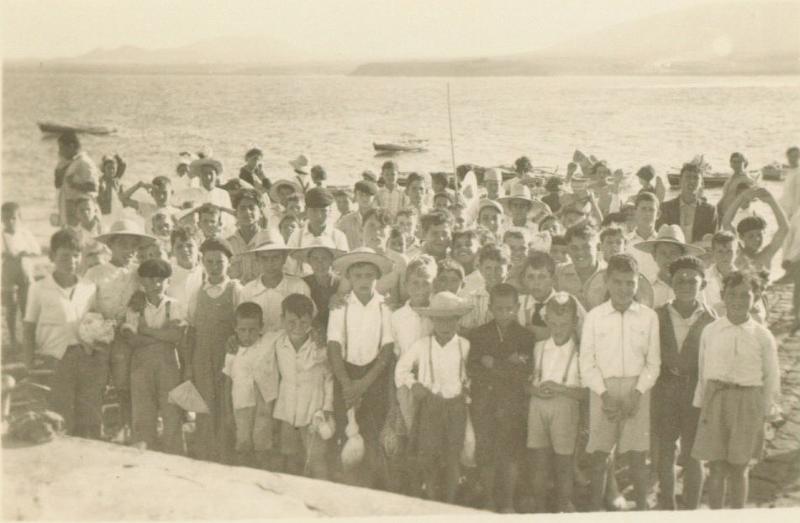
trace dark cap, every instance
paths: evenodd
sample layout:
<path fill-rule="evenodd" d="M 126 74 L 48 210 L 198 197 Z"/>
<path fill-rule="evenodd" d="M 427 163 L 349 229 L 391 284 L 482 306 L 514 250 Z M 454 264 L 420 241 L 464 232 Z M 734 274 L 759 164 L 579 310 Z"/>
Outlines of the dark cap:
<path fill-rule="evenodd" d="M 172 274 L 171 266 L 167 261 L 160 259 L 150 259 L 143 262 L 138 269 L 138 276 L 145 278 L 169 278 Z"/>
<path fill-rule="evenodd" d="M 705 268 L 703 262 L 698 258 L 694 256 L 690 256 L 681 256 L 669 265 L 669 271 L 670 277 L 673 277 L 679 270 L 686 269 L 690 269 L 698 272 L 705 279 Z"/>
<path fill-rule="evenodd" d="M 204 241 L 201 245 L 199 249 L 200 253 L 203 254 L 210 251 L 218 251 L 223 253 L 228 257 L 226 258 L 231 258 L 233 255 L 232 249 L 230 245 L 227 241 L 223 239 L 218 239 L 212 238 Z"/>
<path fill-rule="evenodd" d="M 758 216 L 749 216 L 742 219 L 737 225 L 736 229 L 739 236 L 742 236 L 748 232 L 756 230 L 760 230 L 762 231 L 766 229 L 766 221 L 762 217 Z"/>
<path fill-rule="evenodd" d="M 354 190 L 357 192 L 361 192 L 368 195 L 373 196 L 377 194 L 378 189 L 377 185 L 373 182 L 362 180 L 355 183 Z"/>
<path fill-rule="evenodd" d="M 305 195 L 305 204 L 306 208 L 324 208 L 334 204 L 334 199 L 329 190 L 319 187 L 315 187 L 308 190 Z"/>

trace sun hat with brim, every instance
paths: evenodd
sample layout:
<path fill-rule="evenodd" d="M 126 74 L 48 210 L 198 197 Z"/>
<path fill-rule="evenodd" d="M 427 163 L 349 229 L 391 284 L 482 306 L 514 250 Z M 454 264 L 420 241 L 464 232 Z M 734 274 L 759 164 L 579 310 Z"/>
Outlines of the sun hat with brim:
<path fill-rule="evenodd" d="M 659 230 L 655 239 L 651 240 L 647 240 L 634 245 L 635 248 L 645 253 L 653 254 L 656 245 L 665 243 L 676 245 L 682 248 L 684 253 L 697 256 L 701 255 L 705 252 L 702 248 L 692 245 L 686 243 L 684 234 L 680 226 L 675 224 L 663 224 Z"/>
<path fill-rule="evenodd" d="M 97 236 L 95 240 L 105 243 L 116 237 L 123 236 L 135 237 L 141 241 L 156 241 L 155 237 L 145 232 L 143 224 L 136 220 L 130 219 L 121 219 L 113 222 L 108 232 Z"/>
<path fill-rule="evenodd" d="M 294 251 L 295 249 L 288 247 L 285 243 L 282 238 L 269 236 L 264 238 L 255 248 L 244 252 L 243 254 L 256 254 L 260 253 L 283 252 L 289 253 Z"/>
<path fill-rule="evenodd" d="M 433 318 L 442 318 L 461 317 L 469 313 L 472 309 L 471 304 L 466 300 L 450 292 L 444 292 L 436 293 L 431 299 L 428 307 L 413 308 L 415 311 L 422 316 Z"/>
<path fill-rule="evenodd" d="M 479 214 L 486 208 L 490 208 L 494 209 L 501 214 L 505 213 L 502 207 L 497 201 L 484 198 L 480 200 L 479 205 Z"/>
<path fill-rule="evenodd" d="M 285 179 L 280 179 L 273 183 L 269 193 L 270 198 L 275 201 L 280 201 L 279 194 L 279 189 L 282 187 L 291 187 L 296 194 L 302 194 L 302 189 L 299 184 L 291 180 Z"/>
<path fill-rule="evenodd" d="M 303 169 L 308 165 L 309 161 L 305 155 L 300 154 L 293 160 L 289 161 L 289 165 L 299 174 L 307 174 L 307 172 Z"/>
<path fill-rule="evenodd" d="M 213 167 L 217 174 L 222 174 L 223 170 L 223 166 L 220 161 L 212 158 L 201 158 L 195 160 L 190 163 L 189 168 L 190 173 L 194 175 L 200 175 L 203 167 L 208 166 Z"/>
<path fill-rule="evenodd" d="M 293 256 L 305 263 L 307 262 L 307 258 L 311 251 L 315 249 L 324 249 L 330 252 L 334 260 L 342 256 L 348 252 L 336 248 L 331 238 L 325 237 L 315 237 L 314 240 L 315 244 L 303 247 L 295 250 Z"/>
<path fill-rule="evenodd" d="M 531 197 L 530 189 L 526 185 L 520 184 L 515 184 L 512 189 L 509 195 L 499 198 L 498 201 L 502 203 L 509 203 L 509 204 L 513 201 L 523 201 L 529 204 L 529 205 L 533 205 L 534 201 Z"/>
<path fill-rule="evenodd" d="M 377 253 L 373 249 L 366 247 L 360 247 L 345 254 L 334 260 L 333 267 L 340 275 L 346 275 L 347 271 L 352 265 L 362 263 L 369 263 L 376 266 L 382 275 L 390 274 L 394 268 L 394 262 L 387 257 Z"/>
<path fill-rule="evenodd" d="M 195 213 L 198 213 L 201 209 L 211 207 L 219 210 L 221 213 L 226 211 L 233 214 L 234 210 L 233 209 L 221 206 L 208 202 L 202 204 L 191 207 L 183 210 L 175 215 L 176 219 L 180 221 L 189 216 Z"/>

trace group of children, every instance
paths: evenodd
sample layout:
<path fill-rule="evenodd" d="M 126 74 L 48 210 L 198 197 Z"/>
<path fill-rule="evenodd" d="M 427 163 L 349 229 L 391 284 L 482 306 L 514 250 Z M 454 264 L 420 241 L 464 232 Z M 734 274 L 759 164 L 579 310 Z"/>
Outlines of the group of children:
<path fill-rule="evenodd" d="M 323 185 L 299 191 L 291 179 L 268 184 L 271 208 L 264 205 L 265 189 L 239 188 L 231 196 L 231 210 L 212 203 L 199 208 L 199 222 L 181 221 L 197 213 L 165 212 L 168 233 L 147 220 L 170 205 L 170 178 L 152 183 L 153 209 L 137 204 L 141 219 L 121 218 L 94 238 L 109 254 L 87 265 L 81 236 L 70 226 L 51 236 L 49 255 L 54 269 L 32 285 L 24 258 L 36 254 L 35 241 L 18 233 L 19 207 L 4 203 L 3 295 L 16 288 L 24 311 L 24 361 L 53 369 L 53 408 L 63 416 L 70 434 L 100 439 L 103 434 L 103 403 L 107 384 L 113 385 L 123 425 L 116 441 L 191 457 L 304 475 L 450 502 L 464 502 L 467 489 L 481 497 L 480 507 L 497 511 L 574 511 L 576 484 L 582 484 L 588 461 L 591 510 L 602 510 L 618 500 L 617 463 L 628 462 L 636 507 L 645 510 L 653 476 L 658 482 L 658 509 L 698 508 L 706 482 L 710 507 L 743 507 L 747 495 L 748 464 L 759 459 L 765 423 L 780 394 L 776 341 L 765 325 L 764 279 L 754 268 L 768 267 L 786 222 L 767 191 L 745 189 L 730 204 L 737 208 L 759 198 L 771 206 L 781 228 L 766 248 L 762 229 L 742 218 L 734 231 L 711 230 L 708 253 L 696 243 L 701 199 L 695 205 L 694 224 L 680 210 L 677 223 L 666 223 L 661 201 L 652 191 L 642 191 L 631 200 L 632 212 L 599 210 L 594 188 L 559 194 L 557 183 L 548 204 L 530 195 L 523 161 L 519 179 L 479 202 L 473 221 L 445 186 L 437 210 L 425 207 L 423 179 L 409 176 L 405 193 L 396 186 L 396 164 L 383 165 L 383 187 L 362 179 L 355 187 L 358 209 L 332 220 L 337 197 Z M 90 312 L 114 322 L 115 338 L 109 343 L 84 339 L 80 326 Z M 202 400 L 192 413 L 172 397 L 189 382 Z M 696 194 L 698 171 L 689 165 L 683 168 L 681 193 Z M 205 183 L 220 173 L 213 161 L 200 168 Z M 676 496 L 676 464 L 684 469 L 681 497 Z M 225 240 L 222 214 L 236 221 Z M 286 232 L 279 225 L 292 215 L 298 226 Z M 300 216 L 287 203 L 299 199 L 306 207 Z M 732 228 L 734 211 L 726 209 L 723 227 Z M 184 422 L 194 419 L 194 430 L 187 439 Z"/>

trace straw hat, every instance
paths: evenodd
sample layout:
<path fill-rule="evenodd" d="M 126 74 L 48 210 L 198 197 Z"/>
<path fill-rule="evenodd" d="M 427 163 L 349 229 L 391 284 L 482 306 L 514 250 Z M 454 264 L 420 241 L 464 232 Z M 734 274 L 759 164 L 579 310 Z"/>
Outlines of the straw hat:
<path fill-rule="evenodd" d="M 280 252 L 289 253 L 295 250 L 287 246 L 280 235 L 263 235 L 263 241 L 260 241 L 256 248 L 244 252 L 243 254 Z"/>
<path fill-rule="evenodd" d="M 272 200 L 277 202 L 280 201 L 279 194 L 279 189 L 282 187 L 291 187 L 295 193 L 300 194 L 304 193 L 299 184 L 294 181 L 286 179 L 280 179 L 273 183 L 270 189 L 269 195 Z"/>
<path fill-rule="evenodd" d="M 391 273 L 394 267 L 394 262 L 387 257 L 376 253 L 373 249 L 366 247 L 360 247 L 347 253 L 336 259 L 333 263 L 333 267 L 340 275 L 345 275 L 350 267 L 355 264 L 362 263 L 369 263 L 375 265 L 379 270 L 382 275 Z"/>
<path fill-rule="evenodd" d="M 320 248 L 328 250 L 332 255 L 334 260 L 347 253 L 344 250 L 337 249 L 331 237 L 325 236 L 321 236 L 317 237 L 313 237 L 313 244 L 295 250 L 294 256 L 302 262 L 307 262 L 307 257 L 311 250 Z"/>
<path fill-rule="evenodd" d="M 203 167 L 208 166 L 212 166 L 219 176 L 223 171 L 223 166 L 220 161 L 209 157 L 197 159 L 191 162 L 189 166 L 189 170 L 192 175 L 200 176 Z"/>
<path fill-rule="evenodd" d="M 308 174 L 304 169 L 309 163 L 308 158 L 302 154 L 297 156 L 294 160 L 289 161 L 289 165 L 299 174 Z"/>
<path fill-rule="evenodd" d="M 501 176 L 498 170 L 493 168 L 487 168 L 484 172 L 483 178 L 484 182 L 488 181 L 492 181 L 501 182 Z"/>
<path fill-rule="evenodd" d="M 434 318 L 462 317 L 472 310 L 471 304 L 466 300 L 450 292 L 439 292 L 432 297 L 428 307 L 415 308 L 414 310 L 423 316 Z"/>
<path fill-rule="evenodd" d="M 654 240 L 648 240 L 639 243 L 633 246 L 640 251 L 652 254 L 656 245 L 660 243 L 667 243 L 679 246 L 683 249 L 684 254 L 699 256 L 705 252 L 702 248 L 692 245 L 686 243 L 683 231 L 679 225 L 673 224 L 664 224 L 660 228 L 656 237 Z"/>
<path fill-rule="evenodd" d="M 523 201 L 532 206 L 534 202 L 531 196 L 530 189 L 526 185 L 519 183 L 513 185 L 511 192 L 508 196 L 503 196 L 497 200 L 504 204 L 509 203 L 515 200 Z"/>
<path fill-rule="evenodd" d="M 495 209 L 498 213 L 503 214 L 504 210 L 500 204 L 496 201 L 486 198 L 482 198 L 479 203 L 479 215 L 482 210 L 486 208 L 491 208 Z"/>
<path fill-rule="evenodd" d="M 107 233 L 99 235 L 95 238 L 98 241 L 106 243 L 113 238 L 119 236 L 127 236 L 134 237 L 142 241 L 154 241 L 157 239 L 153 236 L 145 233 L 143 224 L 136 220 L 124 218 L 114 222 Z"/>

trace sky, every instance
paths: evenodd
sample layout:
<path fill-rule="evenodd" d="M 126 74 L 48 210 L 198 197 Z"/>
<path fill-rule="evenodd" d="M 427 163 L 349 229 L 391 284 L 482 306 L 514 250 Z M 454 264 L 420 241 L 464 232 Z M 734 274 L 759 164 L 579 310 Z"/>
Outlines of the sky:
<path fill-rule="evenodd" d="M 337 59 L 445 58 L 500 55 L 536 50 L 580 34 L 624 21 L 699 4 L 697 0 L 217 0 L 1 0 L 2 46 L 4 59 L 65 57 L 80 55 L 98 47 L 107 48 L 130 45 L 151 49 L 180 46 L 208 38 L 233 35 L 252 36 L 262 35 L 282 41 L 319 59 Z M 715 0 L 723 3 L 737 0 Z"/>

